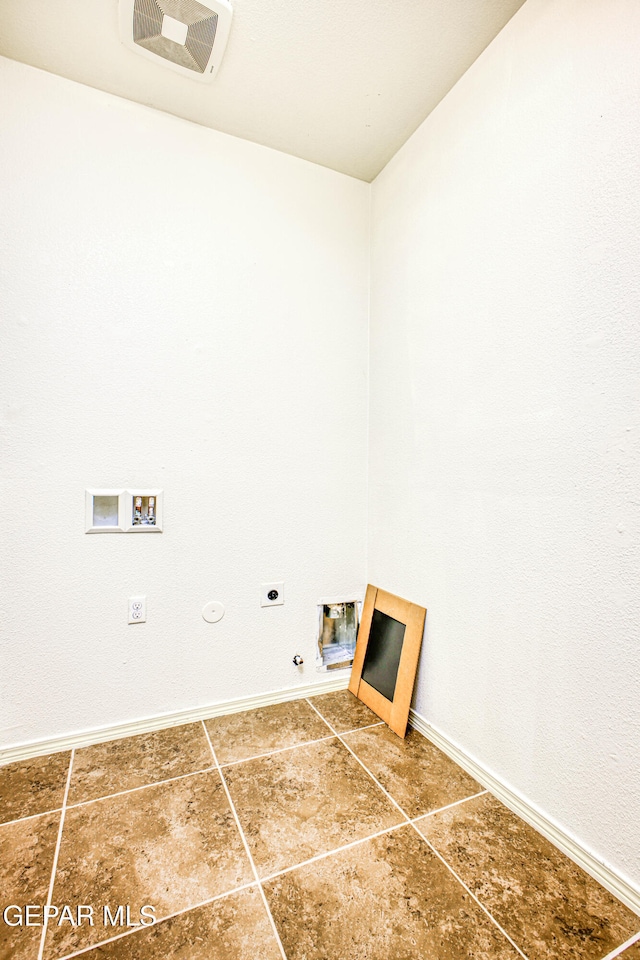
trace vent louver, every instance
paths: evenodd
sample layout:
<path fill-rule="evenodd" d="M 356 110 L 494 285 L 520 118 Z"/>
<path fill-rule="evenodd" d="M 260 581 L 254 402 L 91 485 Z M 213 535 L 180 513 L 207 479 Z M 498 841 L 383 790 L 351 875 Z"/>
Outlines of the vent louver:
<path fill-rule="evenodd" d="M 196 79 L 208 80 L 213 78 L 220 63 L 229 32 L 232 10 L 227 0 L 120 0 L 121 36 L 124 44 L 144 55 Z"/>

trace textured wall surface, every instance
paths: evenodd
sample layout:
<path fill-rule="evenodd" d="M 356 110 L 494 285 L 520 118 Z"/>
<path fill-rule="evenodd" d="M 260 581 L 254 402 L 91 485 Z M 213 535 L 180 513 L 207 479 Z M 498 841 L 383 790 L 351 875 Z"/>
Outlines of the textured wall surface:
<path fill-rule="evenodd" d="M 639 5 L 633 0 L 529 0 L 373 184 L 373 224 L 371 368 L 370 580 L 429 607 L 415 706 L 427 719 L 622 873 L 640 885 L 640 273 L 640 132 Z"/>
<path fill-rule="evenodd" d="M 320 680 L 313 662 L 318 597 L 364 590 L 366 532 L 367 295 L 368 185 L 319 167 L 191 124 L 4 59 L 0 124 L 3 174 L 0 179 L 2 315 L 2 636 L 0 680 L 0 744 L 8 745 Z M 136 485 L 161 486 L 165 492 L 165 523 L 162 535 L 84 535 L 84 488 Z M 265 580 L 285 580 L 286 605 L 261 610 L 257 587 Z M 147 594 L 147 624 L 127 625 L 127 597 Z M 214 598 L 227 605 L 226 617 L 214 626 L 201 620 L 201 607 Z M 306 659 L 302 672 L 290 662 L 296 652 Z"/>

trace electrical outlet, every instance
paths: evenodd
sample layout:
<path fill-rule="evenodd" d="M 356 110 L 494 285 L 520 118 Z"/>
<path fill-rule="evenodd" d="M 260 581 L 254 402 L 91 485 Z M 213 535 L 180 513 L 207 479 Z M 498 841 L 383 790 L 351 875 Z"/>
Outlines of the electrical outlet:
<path fill-rule="evenodd" d="M 260 589 L 261 607 L 284 604 L 284 582 L 278 582 L 276 583 L 262 584 Z"/>
<path fill-rule="evenodd" d="M 146 596 L 129 597 L 129 623 L 137 623 L 146 621 Z"/>

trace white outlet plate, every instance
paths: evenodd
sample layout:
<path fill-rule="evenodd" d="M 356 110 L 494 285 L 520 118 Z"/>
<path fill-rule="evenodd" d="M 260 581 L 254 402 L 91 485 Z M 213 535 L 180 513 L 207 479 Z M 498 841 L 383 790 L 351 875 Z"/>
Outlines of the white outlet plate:
<path fill-rule="evenodd" d="M 276 582 L 274 583 L 262 584 L 260 588 L 260 601 L 262 607 L 284 604 L 284 582 Z M 277 594 L 272 598 L 270 594 Z"/>
<path fill-rule="evenodd" d="M 130 624 L 135 623 L 146 622 L 146 596 L 137 596 L 129 598 L 129 617 L 128 621 Z"/>

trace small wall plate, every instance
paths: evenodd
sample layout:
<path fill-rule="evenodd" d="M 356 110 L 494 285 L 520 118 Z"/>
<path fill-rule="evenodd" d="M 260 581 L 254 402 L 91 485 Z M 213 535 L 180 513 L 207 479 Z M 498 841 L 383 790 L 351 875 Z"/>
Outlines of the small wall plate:
<path fill-rule="evenodd" d="M 127 498 L 126 511 L 124 515 L 124 530 L 128 533 L 157 533 L 162 532 L 163 518 L 163 490 L 155 488 L 135 488 L 125 491 Z M 138 497 L 142 501 L 140 523 L 136 516 L 136 501 Z M 150 522 L 149 511 L 149 497 L 154 497 L 153 513 L 154 522 Z"/>
<path fill-rule="evenodd" d="M 274 583 L 262 584 L 260 590 L 260 599 L 262 607 L 284 604 L 284 582 L 276 582 Z"/>
<path fill-rule="evenodd" d="M 109 488 L 94 488 L 85 490 L 85 533 L 125 533 L 123 522 L 126 511 L 127 491 L 121 488 L 117 489 Z"/>
<path fill-rule="evenodd" d="M 202 608 L 202 616 L 205 621 L 211 623 L 218 622 L 224 616 L 225 608 L 221 602 L 217 601 L 210 601 Z"/>

